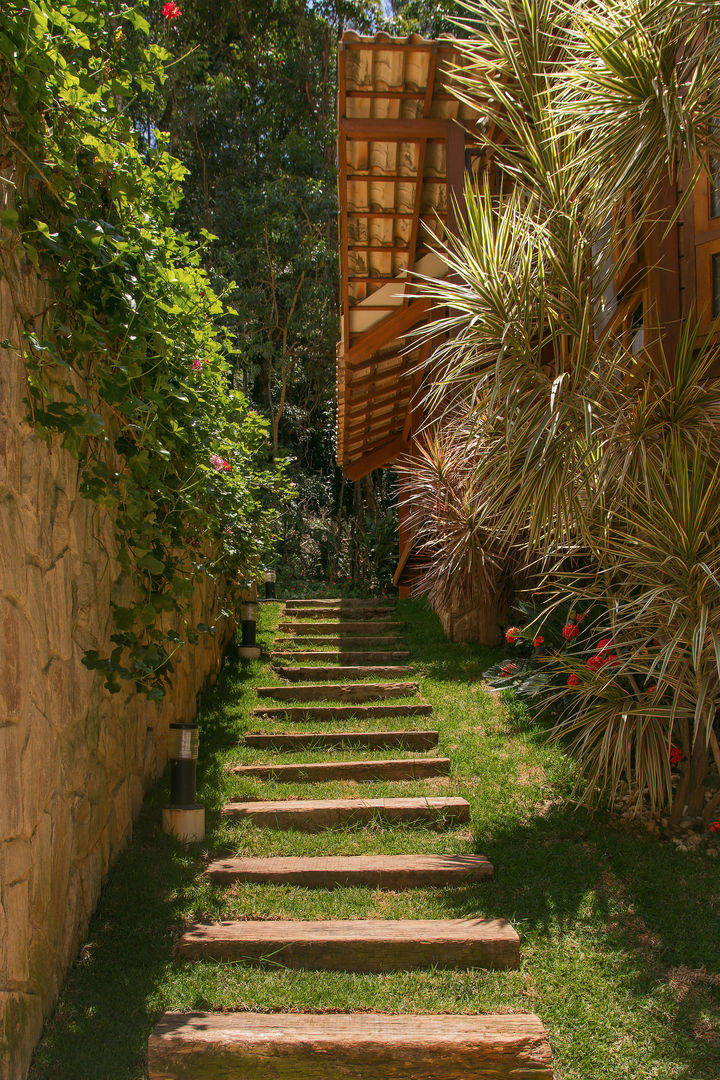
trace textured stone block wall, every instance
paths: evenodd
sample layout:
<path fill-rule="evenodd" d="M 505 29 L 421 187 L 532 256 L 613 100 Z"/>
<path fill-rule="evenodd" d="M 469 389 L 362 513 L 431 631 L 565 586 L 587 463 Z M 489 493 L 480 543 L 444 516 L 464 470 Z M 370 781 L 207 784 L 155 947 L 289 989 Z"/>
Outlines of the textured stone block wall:
<path fill-rule="evenodd" d="M 109 866 L 128 842 L 145 790 L 165 767 L 168 723 L 194 718 L 198 693 L 217 670 L 231 630 L 226 621 L 216 638 L 203 635 L 199 644 L 182 653 L 170 692 L 159 706 L 128 689 L 112 696 L 104 689 L 102 678 L 82 665 L 83 650 L 94 647 L 108 654 L 111 602 L 131 596 L 133 583 L 123 579 L 116 559 L 110 514 L 79 496 L 78 464 L 68 453 L 37 438 L 27 420 L 26 368 L 18 349 L 0 349 L 0 1080 L 24 1078 L 34 1045 L 87 925 Z M 21 332 L 43 308 L 44 291 L 31 268 L 8 260 L 6 251 L 0 279 L 0 340 L 18 344 Z M 214 584 L 203 582 L 195 595 L 195 621 L 214 622 L 218 606 Z"/>

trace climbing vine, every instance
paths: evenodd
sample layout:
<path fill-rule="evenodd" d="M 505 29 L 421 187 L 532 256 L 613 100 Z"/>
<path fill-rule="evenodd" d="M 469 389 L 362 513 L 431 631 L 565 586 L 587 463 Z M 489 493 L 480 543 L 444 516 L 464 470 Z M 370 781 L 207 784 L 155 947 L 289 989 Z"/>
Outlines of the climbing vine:
<path fill-rule="evenodd" d="M 99 0 L 7 2 L 0 8 L 0 268 L 12 291 L 29 265 L 49 284 L 53 300 L 41 320 L 27 319 L 24 336 L 29 415 L 39 436 L 58 441 L 81 461 L 83 494 L 112 513 L 121 574 L 142 588 L 117 591 L 111 653 L 87 652 L 85 664 L 103 672 L 109 690 L 119 691 L 122 680 L 133 680 L 152 697 L 160 697 L 177 650 L 213 626 L 191 624 L 190 611 L 198 574 L 227 579 L 255 575 L 272 551 L 277 507 L 292 495 L 282 464 L 268 462 L 268 425 L 231 386 L 226 356 L 233 344 L 222 324 L 230 311 L 201 268 L 202 247 L 212 238 L 206 232 L 199 243 L 173 228 L 185 168 L 169 152 L 162 132 L 142 136 L 131 121 L 131 101 L 161 84 L 172 58 L 163 46 L 149 41 L 149 17 L 160 18 L 162 5 L 122 5 Z"/>

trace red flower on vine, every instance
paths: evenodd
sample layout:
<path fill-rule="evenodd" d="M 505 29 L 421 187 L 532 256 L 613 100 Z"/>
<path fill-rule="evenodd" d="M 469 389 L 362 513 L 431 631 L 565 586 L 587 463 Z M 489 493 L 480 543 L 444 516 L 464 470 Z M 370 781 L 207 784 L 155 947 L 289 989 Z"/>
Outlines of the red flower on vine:
<path fill-rule="evenodd" d="M 562 634 L 566 641 L 569 641 L 578 637 L 579 633 L 579 628 L 575 623 L 571 622 L 566 623 L 562 630 Z"/>
<path fill-rule="evenodd" d="M 182 14 L 181 10 L 173 0 L 169 0 L 169 2 L 165 3 L 162 9 L 162 13 L 165 18 L 170 21 L 177 20 Z"/>
<path fill-rule="evenodd" d="M 231 466 L 227 461 L 216 454 L 212 454 L 210 458 L 210 463 L 216 471 L 222 471 L 231 472 Z"/>
<path fill-rule="evenodd" d="M 513 674 L 517 669 L 517 665 L 511 662 L 505 664 L 501 669 L 500 674 L 504 677 L 508 677 Z"/>
<path fill-rule="evenodd" d="M 540 634 L 533 639 L 533 647 L 538 648 L 544 643 L 544 639 Z"/>
<path fill-rule="evenodd" d="M 519 628 L 515 627 L 511 627 L 507 629 L 505 636 L 507 643 L 511 644 L 515 644 L 519 640 L 520 636 L 520 632 Z"/>
<path fill-rule="evenodd" d="M 202 360 L 197 357 L 192 360 L 192 369 L 194 372 L 198 372 L 202 370 L 203 365 Z"/>
<path fill-rule="evenodd" d="M 578 675 L 573 673 L 568 677 L 567 684 L 569 687 L 573 687 L 579 684 L 580 682 Z"/>
<path fill-rule="evenodd" d="M 669 760 L 671 765 L 678 764 L 683 758 L 683 753 L 681 749 L 675 745 L 671 745 L 669 752 Z"/>

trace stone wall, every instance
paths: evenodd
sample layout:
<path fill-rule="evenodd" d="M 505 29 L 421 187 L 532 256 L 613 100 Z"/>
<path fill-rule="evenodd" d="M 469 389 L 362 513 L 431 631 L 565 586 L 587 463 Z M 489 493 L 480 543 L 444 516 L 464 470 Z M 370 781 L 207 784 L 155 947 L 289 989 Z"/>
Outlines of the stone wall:
<path fill-rule="evenodd" d="M 182 654 L 166 699 L 157 706 L 129 688 L 113 696 L 104 689 L 102 678 L 82 665 L 84 649 L 109 650 L 111 600 L 127 600 L 135 585 L 123 577 L 116 559 L 111 516 L 79 495 L 78 464 L 68 453 L 37 438 L 27 420 L 27 372 L 18 346 L 22 330 L 42 311 L 47 292 L 28 264 L 19 264 L 5 248 L 0 276 L 0 339 L 16 347 L 0 350 L 0 1080 L 22 1080 L 45 1019 L 89 922 L 107 869 L 129 840 L 144 792 L 165 768 L 168 722 L 194 718 L 198 693 L 218 669 L 231 629 L 225 620 L 217 637 L 205 636 Z M 219 602 L 214 584 L 203 580 L 195 594 L 195 621 L 213 622 Z"/>

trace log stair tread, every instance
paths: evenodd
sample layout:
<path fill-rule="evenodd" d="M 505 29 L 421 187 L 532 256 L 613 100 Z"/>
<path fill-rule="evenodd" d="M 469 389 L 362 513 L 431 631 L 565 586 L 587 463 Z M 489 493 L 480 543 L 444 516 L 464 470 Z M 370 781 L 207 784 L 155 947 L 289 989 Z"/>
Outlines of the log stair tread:
<path fill-rule="evenodd" d="M 426 716 L 432 715 L 432 705 L 426 702 L 398 705 L 362 705 L 295 706 L 255 707 L 250 715 L 257 719 L 281 719 L 289 722 L 355 720 L 397 717 Z"/>
<path fill-rule="evenodd" d="M 417 682 L 382 682 L 338 684 L 328 683 L 261 687 L 257 687 L 257 696 L 261 698 L 270 698 L 274 700 L 299 702 L 316 700 L 351 701 L 363 702 L 387 698 L 406 697 L 417 693 L 419 687 Z"/>
<path fill-rule="evenodd" d="M 250 732 L 245 734 L 244 743 L 247 747 L 298 750 L 315 747 L 342 747 L 365 746 L 382 749 L 390 747 L 405 747 L 409 749 L 431 749 L 437 745 L 440 733 L 436 730 L 393 730 L 385 731 L 284 732 L 280 733 Z"/>
<path fill-rule="evenodd" d="M 301 666 L 297 667 L 281 666 L 274 668 L 279 676 L 293 682 L 301 682 L 305 680 L 362 679 L 368 677 L 374 677 L 380 679 L 387 679 L 400 678 L 413 673 L 414 669 L 411 665 L 333 665 L 328 667 L 316 666 Z"/>
<path fill-rule="evenodd" d="M 370 637 L 356 636 L 339 636 L 335 634 L 315 635 L 294 634 L 278 636 L 275 640 L 275 645 L 297 645 L 303 648 L 325 646 L 329 649 L 338 649 L 342 651 L 369 646 L 373 648 L 383 645 L 393 649 L 403 644 L 402 639 L 396 635 L 379 635 Z"/>
<path fill-rule="evenodd" d="M 402 625 L 399 621 L 377 620 L 337 621 L 294 620 L 292 621 L 284 620 L 278 626 L 279 631 L 310 631 L 316 633 L 320 632 L 349 635 L 362 633 L 383 632 L 396 629 Z"/>
<path fill-rule="evenodd" d="M 255 1080 L 553 1080 L 552 1057 L 546 1032 L 539 1018 L 532 1014 L 440 1015 L 393 1015 L 373 1013 L 168 1013 L 162 1015 L 148 1041 L 148 1080 L 208 1080 L 221 1076 L 228 1080 L 251 1077 Z"/>
<path fill-rule="evenodd" d="M 445 757 L 425 757 L 398 759 L 373 759 L 349 761 L 330 761 L 306 763 L 237 765 L 232 767 L 231 772 L 236 775 L 287 782 L 297 782 L 339 780 L 381 780 L 396 781 L 449 775 L 450 761 Z"/>
<path fill-rule="evenodd" d="M 469 822 L 469 804 L 465 799 L 458 797 L 422 796 L 424 797 L 357 799 L 295 799 L 268 801 L 232 801 L 225 804 L 222 810 L 223 816 L 247 821 L 261 827 L 313 831 L 331 827 L 377 820 L 453 824 Z"/>
<path fill-rule="evenodd" d="M 319 970 L 349 970 L 357 972 L 380 972 L 431 967 L 467 969 L 472 967 L 506 969 L 519 967 L 519 936 L 510 923 L 503 919 L 472 919 L 390 920 L 386 919 L 310 920 L 237 920 L 191 924 L 176 944 L 176 954 L 184 958 L 210 958 L 227 961 L 258 962 L 266 961 L 285 967 Z"/>
<path fill-rule="evenodd" d="M 394 661 L 407 659 L 411 656 L 409 650 L 363 651 L 341 651 L 313 650 L 273 649 L 272 658 L 292 659 L 296 661 L 310 661 L 317 660 L 340 664 L 366 664 L 381 663 L 386 664 Z"/>
<path fill-rule="evenodd" d="M 297 608 L 286 605 L 283 614 L 287 617 L 307 618 L 344 616 L 351 620 L 358 618 L 377 617 L 391 617 L 397 614 L 395 607 L 384 605 L 371 605 L 361 608 L 348 608 L 338 605 L 320 606 L 316 605 Z"/>
<path fill-rule="evenodd" d="M 225 884 L 236 882 L 260 882 L 325 888 L 343 886 L 363 885 L 394 890 L 415 887 L 432 887 L 490 880 L 493 876 L 493 866 L 485 856 L 471 854 L 421 854 L 417 855 L 377 855 L 294 857 L 279 856 L 266 858 L 250 857 L 219 859 L 207 865 L 206 874 L 214 883 Z"/>
<path fill-rule="evenodd" d="M 316 598 L 296 599 L 292 598 L 284 601 L 285 608 L 318 607 L 325 607 L 340 606 L 344 608 L 361 610 L 367 607 L 385 607 L 394 611 L 397 605 L 391 600 L 378 600 L 358 598 L 328 597 L 330 598 Z"/>

